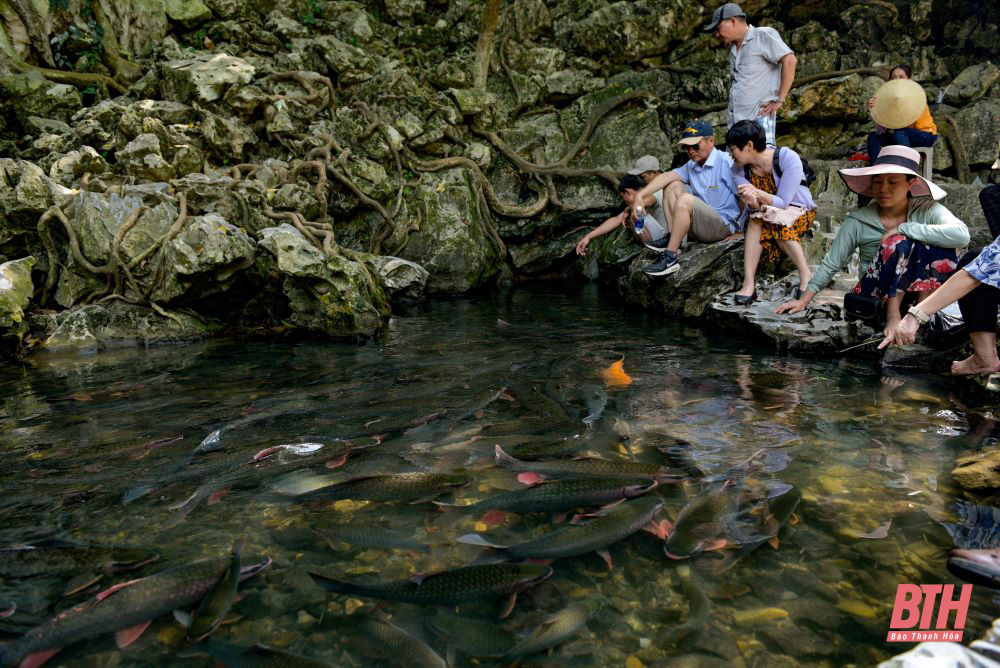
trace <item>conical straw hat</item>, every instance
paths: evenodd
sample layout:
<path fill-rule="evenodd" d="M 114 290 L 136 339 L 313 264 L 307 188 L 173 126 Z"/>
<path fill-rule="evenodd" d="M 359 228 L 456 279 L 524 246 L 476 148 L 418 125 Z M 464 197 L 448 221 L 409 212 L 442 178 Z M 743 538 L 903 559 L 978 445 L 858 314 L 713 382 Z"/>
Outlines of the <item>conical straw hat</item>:
<path fill-rule="evenodd" d="M 905 128 L 917 121 L 927 107 L 927 100 L 923 89 L 917 82 L 907 79 L 895 79 L 885 83 L 875 93 L 877 100 L 870 112 L 872 119 L 877 123 L 889 129 L 896 129 Z"/>

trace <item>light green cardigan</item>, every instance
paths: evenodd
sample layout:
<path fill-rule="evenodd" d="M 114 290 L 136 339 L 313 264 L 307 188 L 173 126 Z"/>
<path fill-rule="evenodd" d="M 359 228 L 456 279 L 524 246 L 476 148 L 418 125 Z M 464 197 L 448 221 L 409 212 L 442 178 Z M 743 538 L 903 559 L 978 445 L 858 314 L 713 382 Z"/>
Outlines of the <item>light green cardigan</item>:
<path fill-rule="evenodd" d="M 881 238 L 886 233 L 877 210 L 877 204 L 874 202 L 849 214 L 838 230 L 832 246 L 821 261 L 808 286 L 808 290 L 817 293 L 829 285 L 837 272 L 846 265 L 856 248 L 860 250 L 859 278 L 871 263 L 880 246 Z M 969 244 L 970 236 L 967 226 L 943 205 L 926 198 L 914 198 L 908 205 L 907 222 L 900 224 L 899 231 L 910 239 L 945 248 L 960 248 Z"/>

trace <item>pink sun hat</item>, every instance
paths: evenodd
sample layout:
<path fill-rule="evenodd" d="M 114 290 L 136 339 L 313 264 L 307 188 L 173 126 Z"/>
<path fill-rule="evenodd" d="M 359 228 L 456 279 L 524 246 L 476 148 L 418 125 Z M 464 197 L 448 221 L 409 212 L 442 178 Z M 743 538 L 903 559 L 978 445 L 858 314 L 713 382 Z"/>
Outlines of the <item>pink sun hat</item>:
<path fill-rule="evenodd" d="M 914 196 L 930 196 L 935 200 L 941 200 L 947 196 L 946 191 L 923 177 L 918 172 L 920 165 L 920 154 L 909 146 L 890 145 L 882 148 L 872 165 L 865 167 L 840 169 L 838 172 L 848 188 L 855 193 L 872 198 L 872 179 L 877 174 L 902 174 L 916 177 L 917 182 L 912 186 L 911 191 Z"/>

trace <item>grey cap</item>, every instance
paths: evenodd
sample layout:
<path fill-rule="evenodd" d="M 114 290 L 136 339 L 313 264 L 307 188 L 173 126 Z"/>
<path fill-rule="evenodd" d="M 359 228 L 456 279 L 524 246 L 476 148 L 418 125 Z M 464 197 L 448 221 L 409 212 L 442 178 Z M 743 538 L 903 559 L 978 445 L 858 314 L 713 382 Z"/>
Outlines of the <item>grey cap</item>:
<path fill-rule="evenodd" d="M 639 175 L 647 171 L 661 171 L 659 160 L 655 157 L 651 155 L 645 155 L 636 160 L 633 169 L 629 170 L 627 174 L 635 175 Z"/>
<path fill-rule="evenodd" d="M 713 32 L 717 27 L 720 21 L 736 17 L 747 17 L 740 6 L 734 3 L 727 3 L 714 10 L 710 24 L 703 29 L 704 32 Z"/>

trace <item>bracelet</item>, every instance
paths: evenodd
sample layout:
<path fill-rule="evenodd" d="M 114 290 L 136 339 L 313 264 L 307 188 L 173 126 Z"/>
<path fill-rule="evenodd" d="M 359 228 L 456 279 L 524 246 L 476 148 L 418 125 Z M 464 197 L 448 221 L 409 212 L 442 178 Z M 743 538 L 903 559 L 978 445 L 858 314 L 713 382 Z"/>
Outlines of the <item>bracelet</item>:
<path fill-rule="evenodd" d="M 906 313 L 913 316 L 917 321 L 919 325 L 924 325 L 930 320 L 930 316 L 925 313 L 920 309 L 916 306 L 911 306 Z"/>

